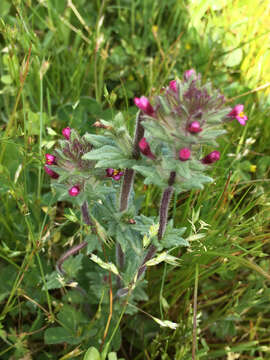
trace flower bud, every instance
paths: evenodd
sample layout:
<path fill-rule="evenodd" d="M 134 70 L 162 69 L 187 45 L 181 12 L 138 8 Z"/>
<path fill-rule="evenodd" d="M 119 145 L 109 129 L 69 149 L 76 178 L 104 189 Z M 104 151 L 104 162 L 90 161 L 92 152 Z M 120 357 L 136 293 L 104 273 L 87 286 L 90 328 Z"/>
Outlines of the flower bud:
<path fill-rule="evenodd" d="M 71 131 L 70 127 L 67 127 L 63 129 L 62 132 L 63 135 L 66 139 L 67 140 L 71 139 L 70 138 Z"/>
<path fill-rule="evenodd" d="M 171 82 L 170 80 L 169 87 L 172 91 L 176 93 L 178 89 L 177 85 L 177 81 L 176 80 L 172 80 Z"/>
<path fill-rule="evenodd" d="M 147 98 L 148 97 L 142 96 L 139 98 L 134 98 L 134 102 L 137 107 L 148 115 L 151 116 L 153 116 L 154 112 L 154 110 L 152 106 Z"/>
<path fill-rule="evenodd" d="M 44 168 L 45 171 L 51 178 L 56 179 L 60 176 L 59 175 L 51 169 L 45 165 Z"/>
<path fill-rule="evenodd" d="M 47 153 L 46 155 L 45 153 L 46 163 L 48 165 L 55 165 L 56 163 L 56 157 L 53 155 Z"/>
<path fill-rule="evenodd" d="M 212 152 L 207 155 L 201 160 L 203 162 L 201 163 L 207 164 L 211 164 L 219 160 L 220 158 L 220 152 L 215 150 L 215 151 Z"/>
<path fill-rule="evenodd" d="M 77 186 L 72 186 L 69 190 L 69 195 L 73 197 L 74 197 L 78 196 L 80 192 L 80 188 Z"/>
<path fill-rule="evenodd" d="M 152 153 L 149 145 L 145 138 L 142 138 L 139 143 L 139 147 L 142 154 L 143 154 L 147 157 L 151 159 L 155 159 L 156 158 L 154 154 Z"/>
<path fill-rule="evenodd" d="M 188 129 L 189 132 L 192 133 L 197 133 L 202 131 L 202 129 L 199 122 L 197 121 L 193 121 L 193 122 L 189 124 Z"/>
<path fill-rule="evenodd" d="M 184 76 L 185 80 L 188 80 L 191 76 L 195 77 L 196 75 L 196 71 L 193 69 L 189 69 L 191 70 L 187 70 L 184 72 Z"/>
<path fill-rule="evenodd" d="M 186 161 L 190 158 L 191 154 L 191 152 L 189 148 L 182 148 L 181 150 L 180 148 L 179 155 L 179 159 L 182 161 Z"/>

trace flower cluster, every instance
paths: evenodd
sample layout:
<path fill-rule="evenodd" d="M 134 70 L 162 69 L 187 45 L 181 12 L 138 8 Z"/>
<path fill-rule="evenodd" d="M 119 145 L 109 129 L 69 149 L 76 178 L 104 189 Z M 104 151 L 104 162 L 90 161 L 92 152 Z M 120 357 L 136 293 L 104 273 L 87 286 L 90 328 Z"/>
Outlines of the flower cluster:
<path fill-rule="evenodd" d="M 148 138 L 155 142 L 164 142 L 167 137 L 167 143 L 175 157 L 182 161 L 186 161 L 193 157 L 198 158 L 200 151 L 199 145 L 207 144 L 211 145 L 215 143 L 215 137 L 222 134 L 223 130 L 215 131 L 227 119 L 237 119 L 241 125 L 245 125 L 247 118 L 243 111 L 244 106 L 240 104 L 231 109 L 225 107 L 225 98 L 217 90 L 213 90 L 210 83 L 202 85 L 200 76 L 193 68 L 184 73 L 183 81 L 175 80 L 170 81 L 169 86 L 163 90 L 161 94 L 155 97 L 153 105 L 145 96 L 134 99 L 134 103 L 141 111 L 144 117 L 144 121 L 143 125 L 148 132 L 146 137 L 142 138 L 139 144 L 140 152 L 148 158 L 153 160 L 157 159 L 157 155 L 153 153 L 147 140 Z M 220 154 L 216 149 L 199 161 L 204 164 L 211 164 L 219 160 Z"/>
<path fill-rule="evenodd" d="M 83 155 L 92 149 L 92 145 L 83 138 L 79 136 L 75 130 L 67 127 L 62 130 L 62 133 L 65 139 L 60 141 L 60 149 L 56 149 L 54 154 L 45 154 L 46 164 L 44 167 L 45 171 L 52 179 L 59 179 L 59 174 L 56 172 L 58 168 L 63 176 L 63 181 L 69 188 L 68 192 L 70 196 L 74 197 L 78 196 L 84 186 L 85 181 L 88 175 L 88 170 L 94 165 L 93 162 L 82 159 Z M 54 166 L 55 171 L 46 165 Z"/>

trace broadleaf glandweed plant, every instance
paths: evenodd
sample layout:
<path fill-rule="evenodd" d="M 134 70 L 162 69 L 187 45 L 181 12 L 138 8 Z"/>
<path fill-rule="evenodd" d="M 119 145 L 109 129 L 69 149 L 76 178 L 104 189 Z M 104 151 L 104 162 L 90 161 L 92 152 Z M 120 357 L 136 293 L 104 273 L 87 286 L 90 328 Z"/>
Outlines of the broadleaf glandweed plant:
<path fill-rule="evenodd" d="M 192 69 L 185 72 L 182 80 L 174 80 L 150 101 L 144 96 L 134 99 L 135 104 L 139 109 L 137 116 L 134 137 L 129 134 L 122 114 L 118 113 L 111 122 L 101 120 L 95 124 L 100 133 L 80 135 L 73 129 L 66 127 L 63 131 L 64 140 L 59 141 L 59 145 L 52 154 L 46 154 L 45 172 L 53 179 L 52 185 L 59 199 L 69 199 L 80 208 L 82 219 L 87 228 L 88 235 L 84 241 L 70 249 L 61 256 L 56 267 L 58 272 L 51 276 L 58 277 L 58 286 L 73 286 L 85 297 L 86 309 L 91 317 L 96 317 L 95 330 L 87 324 L 78 341 L 86 340 L 88 345 L 100 347 L 101 358 L 105 359 L 109 350 L 117 350 L 119 346 L 119 325 L 124 313 L 131 315 L 138 311 L 137 302 L 147 299 L 144 276 L 147 267 L 166 262 L 175 266 L 179 265 L 179 259 L 169 254 L 174 248 L 190 246 L 188 241 L 182 237 L 186 228 L 174 228 L 173 223 L 168 217 L 171 196 L 195 189 L 203 189 L 204 185 L 214 180 L 205 173 L 221 157 L 216 139 L 227 132 L 223 129 L 223 123 L 234 118 L 243 126 L 247 119 L 243 112 L 243 105 L 239 104 L 232 109 L 227 107 L 224 96 L 208 82 L 203 84 L 200 75 Z M 143 215 L 134 195 L 133 186 L 136 172 L 144 176 L 144 184 L 154 184 L 160 189 L 161 197 L 158 219 Z M 69 274 L 64 270 L 66 261 L 70 261 L 70 257 L 86 247 L 91 264 L 90 270 L 84 274 L 87 284 L 90 280 L 90 287 L 75 283 L 74 274 Z M 177 324 L 156 319 L 160 325 L 175 328 Z M 85 355 L 85 359 L 93 353 L 99 353 L 92 346 Z M 94 308 L 89 309 L 88 304 L 95 304 Z M 81 256 L 78 261 L 83 261 Z"/>

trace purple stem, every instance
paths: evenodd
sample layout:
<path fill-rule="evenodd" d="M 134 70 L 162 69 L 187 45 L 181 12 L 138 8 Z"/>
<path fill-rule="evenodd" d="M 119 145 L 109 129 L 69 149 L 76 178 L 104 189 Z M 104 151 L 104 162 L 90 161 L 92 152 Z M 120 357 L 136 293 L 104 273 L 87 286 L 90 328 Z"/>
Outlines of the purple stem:
<path fill-rule="evenodd" d="M 63 269 L 62 267 L 64 262 L 71 256 L 77 253 L 82 249 L 87 246 L 87 242 L 83 240 L 83 242 L 79 244 L 74 246 L 63 254 L 57 262 L 56 267 L 57 272 L 64 276 L 66 273 Z M 83 219 L 86 224 L 87 225 L 91 226 L 92 229 L 95 229 L 94 224 L 91 219 L 89 214 L 88 205 L 87 201 L 84 201 L 83 205 L 81 206 L 81 210 Z"/>
<path fill-rule="evenodd" d="M 173 185 L 175 180 L 176 174 L 175 172 L 171 172 L 168 182 L 168 186 L 164 191 L 162 197 L 160 208 L 159 219 L 160 217 L 160 223 L 158 233 L 158 239 L 160 242 L 165 232 L 167 224 L 168 212 L 170 200 L 174 190 L 172 186 Z M 149 248 L 147 253 L 143 261 L 143 262 L 138 271 L 138 279 L 143 275 L 146 269 L 146 262 L 152 259 L 154 256 L 156 252 L 157 248 L 152 244 Z"/>
<path fill-rule="evenodd" d="M 128 207 L 128 203 L 133 185 L 134 182 L 135 172 L 133 169 L 125 169 L 124 177 L 121 188 L 120 199 L 120 212 L 126 211 Z M 141 111 L 138 114 L 136 121 L 136 125 L 133 144 L 132 156 L 135 160 L 139 160 L 140 155 L 139 141 L 143 138 L 144 133 L 144 129 L 140 122 L 143 120 L 143 115 Z M 117 263 L 120 269 L 123 269 L 124 265 L 124 254 L 119 243 L 117 243 L 116 250 L 116 255 Z M 120 288 L 120 278 L 118 278 L 118 285 Z"/>
<path fill-rule="evenodd" d="M 120 198 L 120 212 L 121 212 L 125 211 L 128 207 L 128 203 L 130 195 L 134 180 L 135 171 L 132 169 L 125 169 L 123 182 L 122 184 Z"/>
<path fill-rule="evenodd" d="M 79 244 L 74 246 L 63 254 L 57 262 L 56 266 L 56 270 L 62 275 L 66 275 L 66 273 L 63 269 L 62 266 L 63 264 L 66 259 L 80 251 L 83 248 L 87 246 L 87 242 L 85 241 Z"/>
<path fill-rule="evenodd" d="M 144 273 L 146 269 L 146 262 L 153 258 L 156 252 L 157 249 L 152 243 L 149 247 L 148 251 L 143 261 L 143 262 L 138 271 L 137 279 L 139 279 Z"/>
<path fill-rule="evenodd" d="M 121 189 L 120 200 L 120 212 L 121 212 L 125 211 L 128 207 L 128 203 L 132 187 L 133 187 L 135 172 L 133 169 L 126 169 L 125 171 Z M 136 125 L 133 144 L 132 157 L 136 160 L 138 160 L 140 156 L 140 152 L 139 143 L 140 141 L 143 137 L 144 133 L 144 129 L 142 125 L 141 126 L 141 122 L 143 119 L 143 115 L 141 111 L 138 114 L 136 121 Z"/>
<path fill-rule="evenodd" d="M 142 138 L 143 138 L 144 134 L 144 128 L 141 123 L 141 122 L 143 119 L 143 113 L 140 111 L 138 114 L 136 121 L 135 135 L 134 136 L 133 150 L 132 154 L 134 159 L 138 160 L 140 156 L 140 152 L 139 143 Z"/>
<path fill-rule="evenodd" d="M 162 238 L 166 229 L 167 223 L 169 204 L 174 190 L 172 186 L 175 180 L 176 173 L 175 172 L 171 172 L 170 177 L 168 181 L 168 187 L 164 190 L 160 206 L 160 210 L 159 214 L 160 222 L 158 233 L 158 239 L 160 242 Z"/>

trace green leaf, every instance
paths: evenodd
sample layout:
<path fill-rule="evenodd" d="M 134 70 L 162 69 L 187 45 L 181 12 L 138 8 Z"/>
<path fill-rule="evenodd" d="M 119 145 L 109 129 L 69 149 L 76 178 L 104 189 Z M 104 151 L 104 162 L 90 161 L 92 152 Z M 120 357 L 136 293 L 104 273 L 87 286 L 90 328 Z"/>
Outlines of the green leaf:
<path fill-rule="evenodd" d="M 166 183 L 152 166 L 146 166 L 136 165 L 132 168 L 142 174 L 145 178 L 144 184 L 154 184 L 160 187 L 166 187 L 167 184 Z"/>
<path fill-rule="evenodd" d="M 90 259 L 96 263 L 101 267 L 105 269 L 110 271 L 116 275 L 119 275 L 118 269 L 117 268 L 113 263 L 109 262 L 107 263 L 105 262 L 96 255 L 95 254 L 91 254 L 90 257 Z"/>
<path fill-rule="evenodd" d="M 112 352 L 108 354 L 108 360 L 117 360 L 117 354 L 114 352 Z"/>
<path fill-rule="evenodd" d="M 84 155 L 82 158 L 86 160 L 96 160 L 97 162 L 96 167 L 111 167 L 122 168 L 131 167 L 135 162 L 136 161 L 130 159 L 128 153 L 123 153 L 121 149 L 117 148 L 116 146 L 106 145 L 96 149 L 94 149 Z"/>
<path fill-rule="evenodd" d="M 152 259 L 146 262 L 146 266 L 154 266 L 162 262 L 166 262 L 172 265 L 177 266 L 179 265 L 179 259 L 173 256 L 169 255 L 169 253 L 165 251 L 164 251 Z"/>
<path fill-rule="evenodd" d="M 53 327 L 55 328 L 50 328 L 45 330 L 44 339 L 46 344 L 56 344 L 63 343 L 65 342 L 70 344 L 73 345 L 80 343 L 82 339 L 80 337 L 76 337 L 74 333 L 62 327 Z"/>
<path fill-rule="evenodd" d="M 126 250 L 127 243 L 123 232 L 120 226 L 117 226 L 116 235 L 117 241 L 121 246 L 123 252 L 127 251 Z"/>
<path fill-rule="evenodd" d="M 78 272 L 82 267 L 82 261 L 84 256 L 85 255 L 81 254 L 76 255 L 78 256 L 70 257 L 64 262 L 63 267 L 67 274 L 67 276 L 72 277 L 74 278 Z"/>
<path fill-rule="evenodd" d="M 172 141 L 171 137 L 166 133 L 166 129 L 162 127 L 159 123 L 152 121 L 148 119 L 147 121 L 143 121 L 142 124 L 145 129 L 148 130 L 152 137 L 154 138 L 161 139 L 159 140 L 166 142 L 164 143 L 170 142 Z"/>
<path fill-rule="evenodd" d="M 94 347 L 90 347 L 85 354 L 83 360 L 101 360 L 101 357 L 99 351 Z"/>
<path fill-rule="evenodd" d="M 241 63 L 243 56 L 243 50 L 240 48 L 238 48 L 228 54 L 224 57 L 224 64 L 228 67 L 233 67 L 238 65 Z"/>
<path fill-rule="evenodd" d="M 48 274 L 47 273 L 45 277 L 46 281 L 46 288 L 43 284 L 42 290 L 44 291 L 47 287 L 48 290 L 57 289 L 61 288 L 65 286 L 65 282 L 64 278 L 59 275 L 56 271 L 51 272 L 53 273 Z"/>
<path fill-rule="evenodd" d="M 83 138 L 84 138 L 93 145 L 93 146 L 98 148 L 105 145 L 113 145 L 113 140 L 107 136 L 100 135 L 88 134 L 88 133 L 83 136 Z"/>
<path fill-rule="evenodd" d="M 100 148 L 91 150 L 91 151 L 85 154 L 82 158 L 82 159 L 87 160 L 95 160 L 108 159 L 112 159 L 117 158 L 122 155 L 122 151 L 114 146 L 109 145 L 105 145 Z"/>
<path fill-rule="evenodd" d="M 180 246 L 189 246 L 189 244 L 187 240 L 181 237 L 181 235 L 185 232 L 186 228 L 185 227 L 177 229 L 178 228 L 170 228 L 170 226 L 167 226 L 167 228 L 163 237 L 161 241 L 161 245 L 162 244 L 164 248 L 168 248 Z"/>
<path fill-rule="evenodd" d="M 167 327 L 174 330 L 179 326 L 179 324 L 166 320 L 162 320 L 152 316 L 152 319 L 156 322 L 162 327 Z"/>

